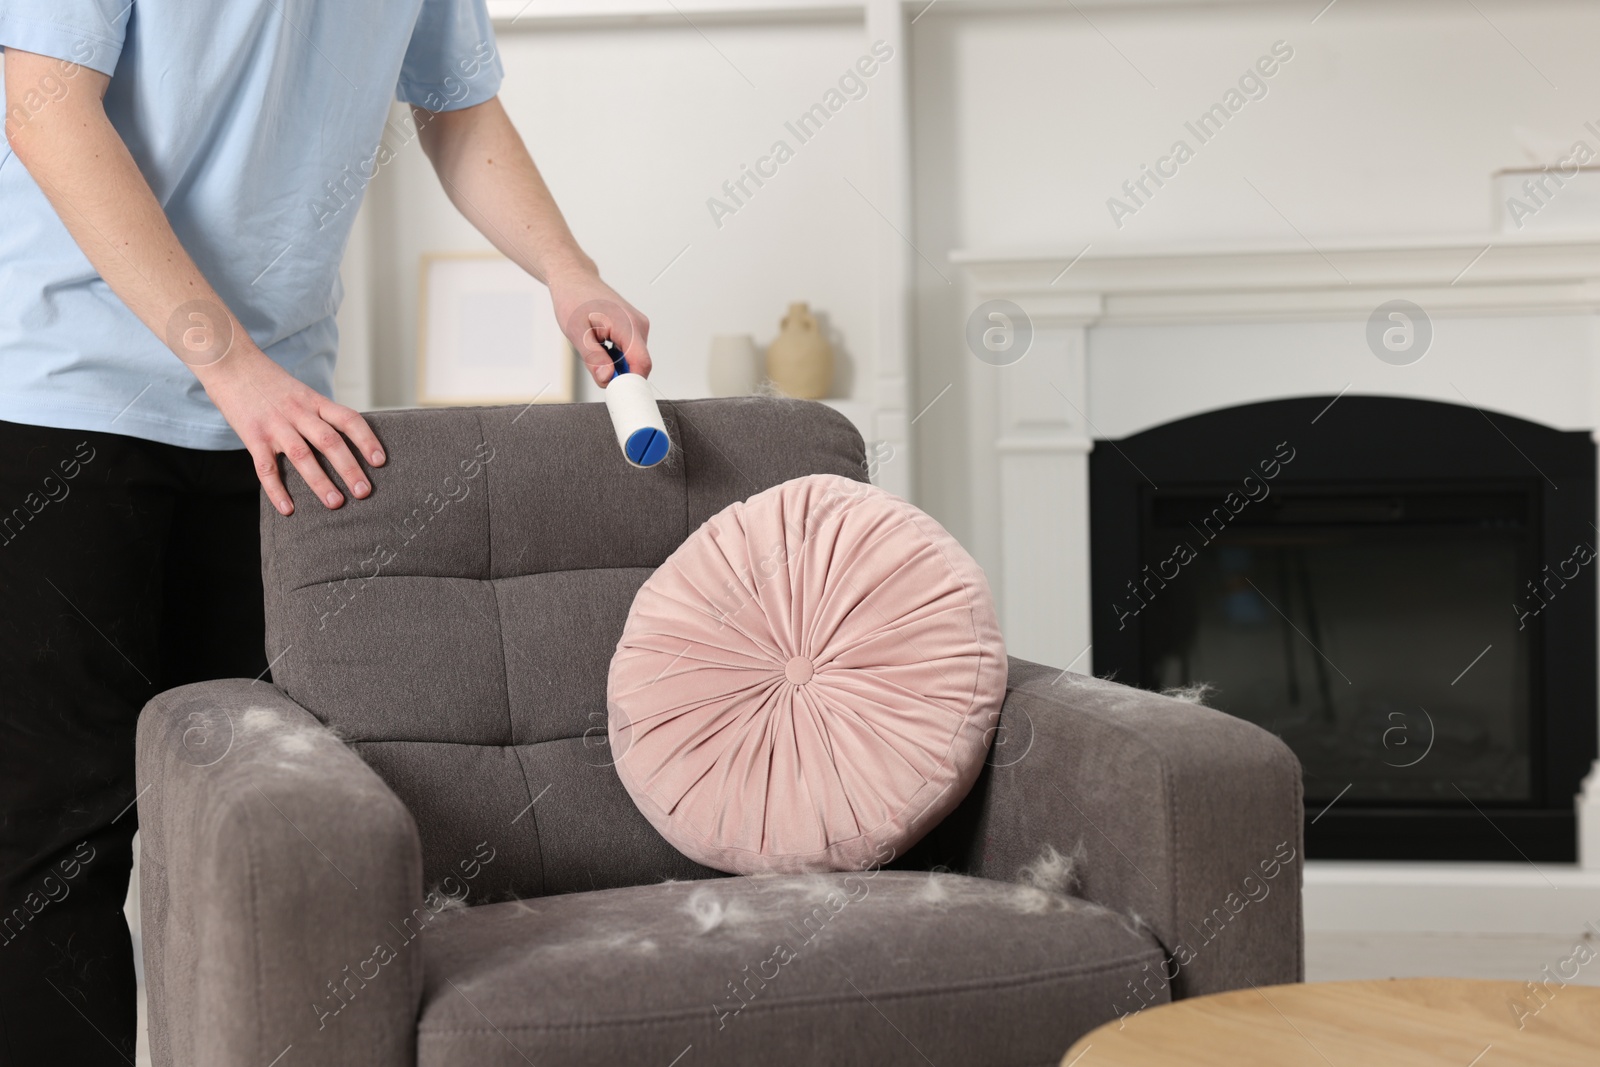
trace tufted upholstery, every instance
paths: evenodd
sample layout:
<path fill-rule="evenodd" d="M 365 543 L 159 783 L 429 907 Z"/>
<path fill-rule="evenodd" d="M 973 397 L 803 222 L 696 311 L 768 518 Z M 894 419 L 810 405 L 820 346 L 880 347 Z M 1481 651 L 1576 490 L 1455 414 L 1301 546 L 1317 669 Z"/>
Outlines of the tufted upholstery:
<path fill-rule="evenodd" d="M 863 442 L 848 422 L 818 403 L 747 398 L 665 405 L 678 451 L 664 467 L 644 472 L 625 465 L 601 405 L 390 412 L 369 417 L 392 459 L 372 476 L 374 496 L 330 513 L 286 470 L 296 516 L 262 515 L 271 684 L 245 678 L 207 681 L 163 692 L 142 710 L 138 731 L 141 909 L 153 1061 L 160 1067 L 491 1067 L 698 1064 L 1052 1064 L 1089 1028 L 1148 1003 L 1300 978 L 1300 768 L 1280 740 L 1239 718 L 1141 691 L 1012 658 L 995 750 L 967 799 L 910 852 L 863 874 L 670 882 L 711 875 L 665 844 L 623 791 L 605 745 L 607 666 L 636 588 L 691 530 L 727 504 L 804 473 L 863 474 Z M 1047 850 L 1076 856 L 1069 879 Z"/>
<path fill-rule="evenodd" d="M 823 472 L 864 479 L 864 444 L 847 420 L 822 404 L 748 397 L 662 405 L 675 450 L 664 464 L 649 470 L 632 469 L 620 455 L 600 405 L 487 408 L 375 414 L 369 418 L 392 460 L 373 475 L 374 495 L 331 513 L 317 507 L 298 484 L 297 514 L 286 519 L 263 507 L 263 550 L 273 682 L 352 744 L 413 813 L 423 843 L 424 885 L 436 884 L 486 839 L 498 856 L 472 884 L 474 902 L 716 875 L 676 852 L 645 820 L 621 786 L 605 743 L 607 668 L 636 589 L 690 532 L 726 505 L 795 476 Z"/>

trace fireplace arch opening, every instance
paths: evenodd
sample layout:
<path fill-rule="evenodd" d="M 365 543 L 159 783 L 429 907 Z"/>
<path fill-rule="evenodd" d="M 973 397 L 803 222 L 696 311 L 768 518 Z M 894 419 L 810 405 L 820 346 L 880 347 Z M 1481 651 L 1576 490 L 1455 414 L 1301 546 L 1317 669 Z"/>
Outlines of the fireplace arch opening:
<path fill-rule="evenodd" d="M 1090 457 L 1091 614 L 1096 672 L 1153 689 L 1207 686 L 1206 704 L 1272 729 L 1297 753 L 1305 772 L 1307 855 L 1317 858 L 1573 861 L 1577 853 L 1573 798 L 1596 753 L 1596 452 L 1592 437 L 1462 405 L 1406 398 L 1320 396 L 1249 404 L 1196 415 L 1116 440 L 1097 440 Z"/>

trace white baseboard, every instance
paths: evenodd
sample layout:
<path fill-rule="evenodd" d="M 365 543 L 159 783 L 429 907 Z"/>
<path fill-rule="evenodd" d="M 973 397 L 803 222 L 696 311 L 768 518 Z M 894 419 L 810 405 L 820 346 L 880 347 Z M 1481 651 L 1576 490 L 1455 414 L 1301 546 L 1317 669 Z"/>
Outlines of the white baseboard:
<path fill-rule="evenodd" d="M 1600 870 L 1583 870 L 1572 864 L 1521 864 L 1323 861 L 1307 861 L 1303 899 L 1306 930 L 1314 932 L 1364 932 L 1575 935 L 1593 923 L 1600 933 Z"/>

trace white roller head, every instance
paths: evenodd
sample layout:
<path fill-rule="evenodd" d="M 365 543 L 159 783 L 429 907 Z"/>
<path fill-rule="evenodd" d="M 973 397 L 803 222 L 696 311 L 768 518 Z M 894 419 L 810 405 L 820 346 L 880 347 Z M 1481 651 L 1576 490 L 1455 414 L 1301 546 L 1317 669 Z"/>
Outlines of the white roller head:
<path fill-rule="evenodd" d="M 620 447 L 630 464 L 643 468 L 653 467 L 663 461 L 669 453 L 671 444 L 663 419 L 647 380 L 635 373 L 620 373 L 613 376 L 604 389 L 604 397 Z"/>

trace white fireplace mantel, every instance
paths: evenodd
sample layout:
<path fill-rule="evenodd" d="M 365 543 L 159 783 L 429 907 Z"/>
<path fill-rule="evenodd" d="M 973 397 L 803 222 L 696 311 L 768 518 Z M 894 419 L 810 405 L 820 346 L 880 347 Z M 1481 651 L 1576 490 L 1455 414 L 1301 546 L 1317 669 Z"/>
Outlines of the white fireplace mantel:
<path fill-rule="evenodd" d="M 1323 241 L 1252 247 L 1163 248 L 1097 253 L 1092 249 L 1016 251 L 969 250 L 952 253 L 951 260 L 970 272 L 978 298 L 1007 297 L 1025 308 L 1038 324 L 1116 325 L 1120 324 L 1292 321 L 1366 316 L 1383 301 L 1401 294 L 1436 314 L 1490 315 L 1592 312 L 1600 307 L 1600 232 L 1577 238 L 1515 238 L 1496 233 L 1426 241 Z"/>
<path fill-rule="evenodd" d="M 1241 247 L 1138 249 L 963 250 L 950 255 L 964 270 L 968 307 L 1001 298 L 1021 306 L 1035 333 L 1026 357 L 1009 367 L 969 366 L 974 549 L 997 588 L 1005 627 L 1018 655 L 1090 670 L 1087 457 L 1097 439 L 1114 439 L 1169 421 L 1232 405 L 1298 396 L 1396 395 L 1475 405 L 1573 431 L 1600 428 L 1600 232 L 1559 237 L 1517 238 L 1495 233 L 1423 240 L 1310 241 Z M 1423 307 L 1435 335 L 1427 355 L 1411 366 L 1380 361 L 1366 343 L 1367 318 L 1393 298 Z"/>
<path fill-rule="evenodd" d="M 1035 333 L 1024 358 L 999 369 L 972 359 L 967 374 L 974 549 L 996 588 L 1009 650 L 1027 658 L 1093 671 L 1089 598 L 1088 463 L 1096 439 L 1116 439 L 1161 423 L 1233 405 L 1298 396 L 1395 395 L 1480 406 L 1571 431 L 1600 429 L 1600 232 L 1528 239 L 1492 234 L 1416 240 L 1298 241 L 1271 246 L 1141 249 L 963 250 L 950 256 L 963 269 L 967 309 L 993 299 L 1009 300 L 1023 309 Z M 1374 916 L 1391 916 L 1390 929 L 1568 932 L 1600 912 L 1600 771 L 1597 764 L 1594 794 L 1583 808 L 1591 870 L 1489 869 L 1481 865 L 1315 863 L 1307 867 L 1306 912 L 1310 929 L 1373 929 Z M 1433 326 L 1433 344 L 1418 362 L 1400 367 L 1379 359 L 1367 344 L 1367 321 L 1379 306 L 1396 298 L 1419 304 Z M 1551 907 L 1551 877 L 1568 889 L 1563 908 Z"/>

